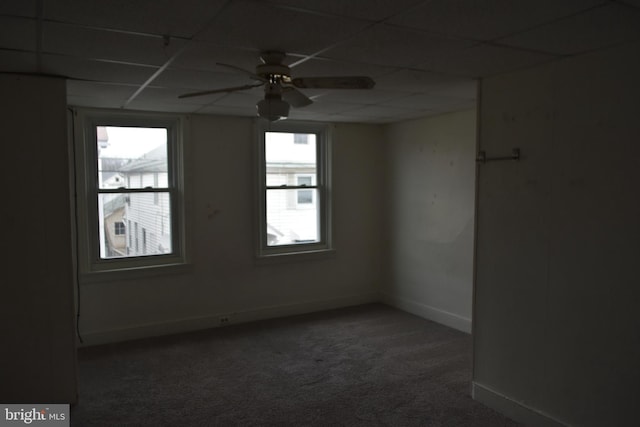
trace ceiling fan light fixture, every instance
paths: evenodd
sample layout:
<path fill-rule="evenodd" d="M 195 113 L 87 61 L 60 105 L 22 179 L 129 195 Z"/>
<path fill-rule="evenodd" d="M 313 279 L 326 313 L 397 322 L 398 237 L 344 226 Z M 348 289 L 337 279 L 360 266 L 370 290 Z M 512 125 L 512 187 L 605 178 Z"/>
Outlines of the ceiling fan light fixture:
<path fill-rule="evenodd" d="M 260 56 L 262 63 L 257 65 L 254 72 L 230 64 L 216 63 L 218 65 L 247 75 L 256 82 L 239 86 L 188 93 L 179 95 L 179 98 L 184 98 L 221 93 L 229 93 L 264 86 L 265 97 L 256 104 L 258 116 L 272 122 L 288 118 L 290 107 L 297 108 L 306 107 L 314 101 L 298 89 L 372 89 L 375 85 L 374 79 L 367 76 L 339 76 L 305 77 L 292 78 L 290 67 L 285 64 L 286 53 L 279 51 L 264 51 Z"/>
<path fill-rule="evenodd" d="M 289 114 L 290 105 L 279 97 L 273 97 L 267 96 L 265 99 L 261 100 L 256 104 L 258 113 L 258 116 L 266 119 L 270 121 L 275 121 L 287 118 Z"/>

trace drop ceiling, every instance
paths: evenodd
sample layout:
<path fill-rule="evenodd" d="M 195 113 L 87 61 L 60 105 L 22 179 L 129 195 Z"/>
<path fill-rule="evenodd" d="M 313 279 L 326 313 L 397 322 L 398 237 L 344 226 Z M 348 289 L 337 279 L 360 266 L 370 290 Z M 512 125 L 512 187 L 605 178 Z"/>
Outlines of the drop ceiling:
<path fill-rule="evenodd" d="M 369 75 L 377 82 L 373 90 L 302 90 L 315 101 L 311 106 L 291 110 L 290 119 L 348 122 L 385 123 L 473 108 L 476 101 L 476 82 L 480 78 L 512 71 L 640 39 L 640 0 L 332 0 L 3 0 L 0 4 L 0 72 L 35 73 L 68 77 L 68 104 L 76 106 L 204 114 L 256 116 L 255 103 L 263 97 L 262 88 L 178 100 L 180 94 L 252 83 L 245 74 L 217 64 L 224 62 L 253 72 L 262 50 L 285 51 L 294 76 Z"/>

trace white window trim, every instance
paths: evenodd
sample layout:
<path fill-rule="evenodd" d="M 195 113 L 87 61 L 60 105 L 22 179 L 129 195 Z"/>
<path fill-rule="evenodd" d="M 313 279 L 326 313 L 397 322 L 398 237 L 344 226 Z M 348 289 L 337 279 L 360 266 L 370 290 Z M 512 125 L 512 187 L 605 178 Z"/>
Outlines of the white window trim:
<path fill-rule="evenodd" d="M 254 126 L 256 143 L 255 170 L 257 174 L 256 184 L 256 222 L 257 226 L 256 241 L 256 256 L 258 260 L 280 259 L 292 257 L 306 259 L 313 257 L 321 257 L 334 252 L 333 244 L 332 209 L 332 140 L 333 126 L 326 123 L 294 121 L 288 120 L 277 122 L 268 122 L 257 118 Z M 267 246 L 266 197 L 265 132 L 276 132 L 299 133 L 313 133 L 317 134 L 316 145 L 316 150 L 317 179 L 315 184 L 318 189 L 316 202 L 320 204 L 319 213 L 319 242 L 272 246 Z"/>
<path fill-rule="evenodd" d="M 184 167 L 185 157 L 184 141 L 187 130 L 188 118 L 184 116 L 158 113 L 128 112 L 124 113 L 110 110 L 86 109 L 73 109 L 74 120 L 73 131 L 73 147 L 75 160 L 76 194 L 78 233 L 78 265 L 80 276 L 90 282 L 104 278 L 108 280 L 150 274 L 164 274 L 182 270 L 187 263 L 187 232 L 186 227 Z M 168 154 L 170 180 L 169 184 L 172 207 L 172 253 L 146 256 L 104 259 L 100 258 L 98 220 L 95 214 L 97 197 L 97 171 L 95 126 L 113 126 L 166 127 L 169 133 L 167 148 Z"/>

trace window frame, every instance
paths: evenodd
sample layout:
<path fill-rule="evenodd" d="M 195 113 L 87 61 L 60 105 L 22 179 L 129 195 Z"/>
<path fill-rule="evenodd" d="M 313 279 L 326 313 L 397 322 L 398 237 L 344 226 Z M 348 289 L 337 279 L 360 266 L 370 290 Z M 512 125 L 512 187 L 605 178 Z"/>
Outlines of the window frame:
<path fill-rule="evenodd" d="M 120 272 L 143 271 L 150 272 L 159 268 L 175 267 L 187 264 L 187 249 L 185 221 L 184 148 L 187 120 L 185 116 L 156 113 L 130 112 L 115 112 L 110 110 L 74 109 L 73 144 L 76 171 L 75 182 L 77 198 L 76 203 L 76 214 L 78 225 L 78 262 L 79 272 L 86 277 L 95 277 L 102 273 L 116 274 Z M 167 188 L 150 190 L 154 194 L 158 191 L 170 194 L 172 252 L 165 254 L 159 254 L 110 258 L 101 258 L 100 253 L 99 207 L 98 200 L 99 194 L 104 193 L 99 187 L 97 168 L 97 126 L 167 128 L 167 156 L 168 178 Z M 126 188 L 123 193 L 132 193 L 148 191 L 150 189 Z M 127 227 L 129 240 L 133 231 L 133 227 Z"/>
<path fill-rule="evenodd" d="M 332 201 L 331 169 L 332 165 L 332 141 L 333 125 L 324 123 L 293 121 L 267 122 L 258 118 L 255 123 L 257 153 L 255 157 L 256 161 L 256 217 L 257 230 L 256 235 L 256 257 L 261 260 L 304 255 L 324 254 L 333 252 Z M 311 186 L 285 185 L 284 189 L 297 190 L 317 190 L 317 194 L 313 194 L 314 202 L 318 204 L 318 242 L 300 243 L 272 246 L 267 245 L 267 193 L 269 189 L 266 184 L 265 132 L 279 132 L 297 134 L 316 134 L 316 175 L 315 184 Z"/>

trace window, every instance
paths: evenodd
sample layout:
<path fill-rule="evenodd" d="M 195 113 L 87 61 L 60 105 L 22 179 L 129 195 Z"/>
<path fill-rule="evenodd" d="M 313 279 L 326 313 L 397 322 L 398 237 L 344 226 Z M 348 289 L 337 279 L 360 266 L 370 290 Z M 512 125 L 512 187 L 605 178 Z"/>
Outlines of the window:
<path fill-rule="evenodd" d="M 127 114 L 98 113 L 79 111 L 77 115 L 75 134 L 76 150 L 77 185 L 82 195 L 78 202 L 78 225 L 87 233 L 81 233 L 79 252 L 83 258 L 81 264 L 84 272 L 104 271 L 179 264 L 185 261 L 183 223 L 182 144 L 181 134 L 183 123 L 182 118 L 140 114 Z"/>
<path fill-rule="evenodd" d="M 293 134 L 293 140 L 294 144 L 307 144 L 308 142 L 308 135 L 306 134 L 297 133 Z"/>
<path fill-rule="evenodd" d="M 259 126 L 259 227 L 259 256 L 279 255 L 306 252 L 325 251 L 331 249 L 330 216 L 330 181 L 329 164 L 330 142 L 329 127 L 324 125 L 290 122 L 282 122 Z"/>
<path fill-rule="evenodd" d="M 297 203 L 299 208 L 301 204 L 302 205 L 307 205 L 312 207 L 314 199 L 313 198 L 313 190 L 301 189 L 297 191 Z M 297 185 L 301 187 L 309 187 L 313 186 L 313 175 L 303 175 L 301 176 L 297 176 Z"/>
<path fill-rule="evenodd" d="M 115 235 L 119 236 L 123 236 L 126 234 L 124 222 L 120 221 L 114 223 L 114 231 Z"/>

